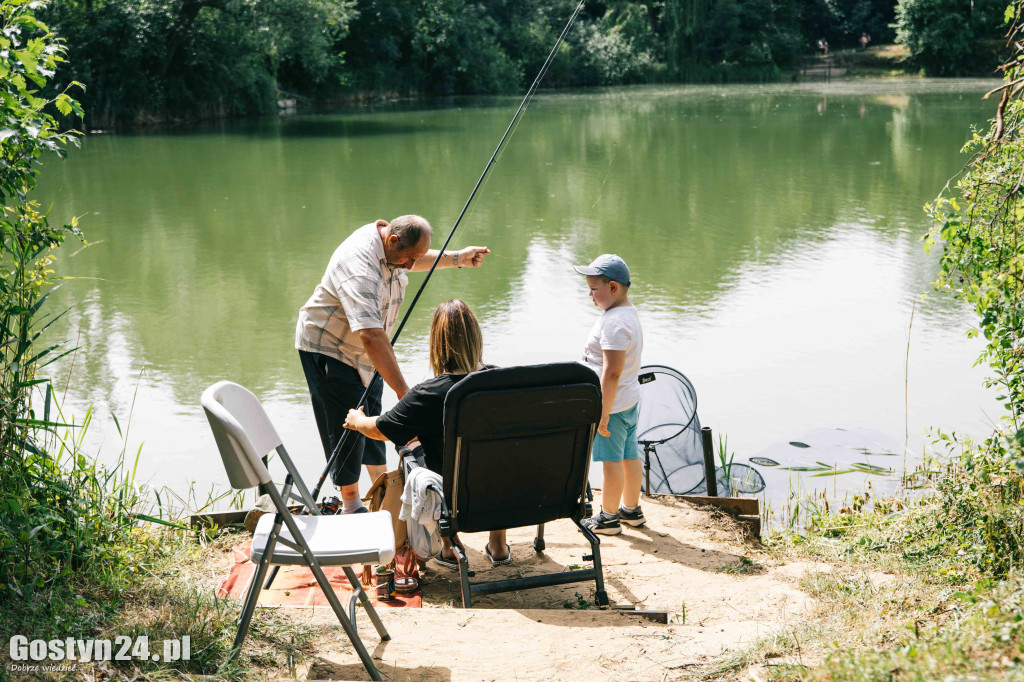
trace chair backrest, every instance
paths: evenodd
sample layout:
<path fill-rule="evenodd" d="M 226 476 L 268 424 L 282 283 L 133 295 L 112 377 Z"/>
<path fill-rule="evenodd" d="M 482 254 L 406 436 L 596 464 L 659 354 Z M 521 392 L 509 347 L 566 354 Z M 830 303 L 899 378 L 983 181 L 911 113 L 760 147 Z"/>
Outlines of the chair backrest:
<path fill-rule="evenodd" d="M 231 485 L 237 489 L 251 488 L 261 483 L 271 483 L 271 477 L 261 458 L 282 444 L 281 439 L 270 421 L 257 397 L 243 386 L 227 381 L 221 381 L 210 386 L 202 394 L 201 401 L 215 438 Z"/>
<path fill-rule="evenodd" d="M 594 371 L 579 363 L 554 364 L 491 369 L 472 373 L 453 387 L 446 396 L 444 410 L 444 461 L 442 475 L 445 498 L 457 531 L 472 532 L 510 528 L 549 522 L 561 518 L 581 517 L 593 437 L 601 412 L 600 382 Z"/>

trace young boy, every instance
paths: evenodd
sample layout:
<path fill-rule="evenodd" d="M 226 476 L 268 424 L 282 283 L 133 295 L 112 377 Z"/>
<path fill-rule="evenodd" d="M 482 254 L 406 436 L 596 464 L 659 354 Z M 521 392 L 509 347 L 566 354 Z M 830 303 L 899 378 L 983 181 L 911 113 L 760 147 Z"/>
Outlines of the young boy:
<path fill-rule="evenodd" d="M 642 476 L 642 464 L 639 458 L 636 428 L 638 415 L 640 358 L 643 346 L 643 332 L 636 309 L 629 300 L 630 274 L 626 263 L 617 255 L 603 254 L 587 266 L 574 266 L 575 271 L 586 276 L 591 298 L 604 312 L 592 328 L 582 361 L 600 375 L 602 394 L 602 413 L 592 449 L 593 461 L 603 463 L 603 489 L 601 509 L 594 517 L 584 520 L 583 524 L 598 534 L 615 535 L 621 533 L 621 523 L 636 527 L 643 526 L 646 520 L 639 505 Z"/>

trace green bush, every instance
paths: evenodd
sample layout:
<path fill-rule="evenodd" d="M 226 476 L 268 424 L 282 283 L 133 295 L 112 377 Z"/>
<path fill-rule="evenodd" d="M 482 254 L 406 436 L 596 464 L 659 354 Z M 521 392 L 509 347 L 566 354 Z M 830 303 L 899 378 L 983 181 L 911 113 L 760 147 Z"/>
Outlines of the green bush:
<path fill-rule="evenodd" d="M 1024 561 L 1024 473 L 1021 466 L 1024 461 L 1024 448 L 1020 435 L 1008 440 L 997 435 L 980 444 L 965 442 L 954 464 L 944 471 L 933 492 L 923 499 L 924 503 L 892 526 L 891 544 L 909 561 L 929 565 L 939 564 L 962 568 L 964 576 L 972 571 L 979 575 L 1001 579 L 1006 577 Z"/>
<path fill-rule="evenodd" d="M 39 161 L 47 153 L 63 154 L 65 146 L 78 138 L 74 131 L 62 131 L 57 116 L 82 115 L 81 106 L 64 90 L 49 100 L 41 95 L 65 57 L 63 44 L 31 12 L 32 5 L 22 0 L 0 0 L 0 491 L 0 599 L 31 604 L 35 592 L 46 589 L 77 600 L 73 587 L 76 573 L 87 567 L 96 576 L 110 575 L 124 567 L 134 539 L 136 492 L 124 470 L 104 471 L 80 454 L 81 439 L 89 421 L 67 426 L 53 400 L 49 382 L 38 373 L 58 355 L 58 347 L 39 347 L 40 336 L 53 317 L 44 308 L 51 282 L 52 251 L 68 234 L 80 235 L 74 222 L 54 227 L 31 198 Z"/>
<path fill-rule="evenodd" d="M 968 331 L 971 336 L 982 333 L 988 342 L 977 363 L 986 363 L 994 371 L 987 384 L 996 387 L 1007 412 L 1003 426 L 980 446 L 966 449 L 961 469 L 940 483 L 938 493 L 944 516 L 933 535 L 940 538 L 934 549 L 957 552 L 983 572 L 1002 577 L 1024 558 L 1024 507 L 1021 503 L 1024 477 L 1024 284 L 1024 206 L 1020 193 L 1024 160 L 1024 106 L 1017 83 L 1024 74 L 1020 59 L 1024 51 L 1018 39 L 1022 4 L 1005 9 L 1005 22 L 1013 20 L 1016 56 L 1004 65 L 1005 80 L 995 118 L 986 132 L 976 130 L 963 150 L 974 154 L 953 188 L 924 208 L 936 223 L 932 231 L 923 238 L 926 250 L 939 241 L 942 245 L 937 287 L 950 292 L 973 307 L 979 318 L 978 327 Z"/>
<path fill-rule="evenodd" d="M 1006 0 L 978 0 L 968 3 L 957 0 L 899 0 L 896 9 L 896 40 L 908 47 L 912 59 L 923 67 L 928 75 L 949 76 L 972 74 L 992 75 L 999 60 L 989 45 L 990 41 L 1000 38 L 1003 31 L 1003 18 L 1006 7 Z"/>
<path fill-rule="evenodd" d="M 502 49 L 496 37 L 497 25 L 481 5 L 463 0 L 431 0 L 422 6 L 412 35 L 411 46 L 412 63 L 417 64 L 422 84 L 418 89 L 441 95 L 461 93 L 476 94 L 491 92 L 506 92 L 516 89 L 523 77 L 520 68 Z"/>
<path fill-rule="evenodd" d="M 203 116 L 235 116 L 273 112 L 279 92 L 329 93 L 341 90 L 348 73 L 339 44 L 356 14 L 353 0 L 268 0 L 256 3 L 239 0 L 108 0 L 104 1 L 56 0 L 45 11 L 45 17 L 67 41 L 70 65 L 61 74 L 89 86 L 81 98 L 94 126 L 102 127 L 157 120 Z"/>
<path fill-rule="evenodd" d="M 567 47 L 558 57 L 564 61 L 559 72 L 563 83 L 574 86 L 609 85 L 644 81 L 653 66 L 653 59 L 650 53 L 635 46 L 620 27 L 607 28 L 594 23 L 578 24 L 567 41 Z"/>
<path fill-rule="evenodd" d="M 1021 196 L 1022 176 L 1018 170 L 1024 163 L 1024 103 L 1014 82 L 1024 74 L 1024 69 L 1015 58 L 1006 68 L 1007 84 L 1002 90 L 996 118 L 986 132 L 976 131 L 964 149 L 974 156 L 952 191 L 945 192 L 925 209 L 935 222 L 934 230 L 923 238 L 927 248 L 939 241 L 943 244 L 937 286 L 952 293 L 973 307 L 979 318 L 978 327 L 969 331 L 969 335 L 983 334 L 988 343 L 977 362 L 988 364 L 995 374 L 987 382 L 999 390 L 999 397 L 1007 411 L 1006 419 L 1013 432 L 1024 426 L 1024 247 L 1024 201 Z"/>

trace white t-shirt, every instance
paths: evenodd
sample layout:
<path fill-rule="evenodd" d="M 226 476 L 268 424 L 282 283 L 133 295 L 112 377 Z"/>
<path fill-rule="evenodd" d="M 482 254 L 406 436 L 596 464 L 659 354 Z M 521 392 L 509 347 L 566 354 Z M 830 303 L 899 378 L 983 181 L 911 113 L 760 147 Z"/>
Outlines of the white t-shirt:
<path fill-rule="evenodd" d="M 600 376 L 603 370 L 603 350 L 626 350 L 626 355 L 623 370 L 620 376 L 617 390 L 611 412 L 616 413 L 629 409 L 639 402 L 640 392 L 638 376 L 641 365 L 641 356 L 643 345 L 643 331 L 636 308 L 631 305 L 622 305 L 605 311 L 593 326 L 581 361 L 591 368 Z"/>

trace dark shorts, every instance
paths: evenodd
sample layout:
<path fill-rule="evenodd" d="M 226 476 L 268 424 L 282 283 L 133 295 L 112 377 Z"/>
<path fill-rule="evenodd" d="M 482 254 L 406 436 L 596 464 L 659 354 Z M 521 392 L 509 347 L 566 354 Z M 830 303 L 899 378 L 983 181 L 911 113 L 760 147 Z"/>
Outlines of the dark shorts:
<path fill-rule="evenodd" d="M 334 358 L 321 354 L 299 350 L 299 354 L 309 390 L 314 413 L 327 460 L 346 432 L 350 433 L 331 471 L 332 482 L 338 486 L 354 484 L 359 481 L 361 464 L 382 465 L 386 463 L 384 442 L 368 439 L 357 432 L 346 430 L 343 425 L 349 410 L 356 407 L 365 389 L 356 369 Z M 381 414 L 382 381 L 378 379 L 365 404 L 365 414 L 376 417 Z"/>

